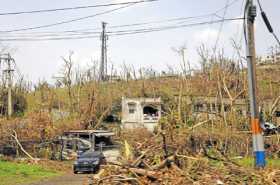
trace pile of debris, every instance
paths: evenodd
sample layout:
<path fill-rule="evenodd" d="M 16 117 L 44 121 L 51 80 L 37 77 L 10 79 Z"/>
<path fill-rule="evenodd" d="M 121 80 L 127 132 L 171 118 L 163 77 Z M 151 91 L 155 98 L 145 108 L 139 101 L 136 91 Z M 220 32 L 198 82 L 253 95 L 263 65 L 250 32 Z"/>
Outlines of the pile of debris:
<path fill-rule="evenodd" d="M 280 170 L 272 169 L 267 169 L 262 171 L 256 170 L 250 167 L 245 167 L 240 165 L 220 151 L 218 149 L 203 147 L 203 150 L 195 155 L 186 150 L 186 143 L 181 141 L 186 141 L 186 137 L 180 136 L 180 134 L 176 132 L 176 141 L 172 144 L 168 135 L 161 132 L 156 135 L 151 134 L 143 129 L 131 131 L 122 134 L 123 147 L 122 156 L 119 162 L 109 163 L 103 166 L 99 173 L 93 176 L 94 181 L 98 184 L 170 184 L 174 185 L 191 184 L 248 184 L 273 185 L 280 184 Z"/>

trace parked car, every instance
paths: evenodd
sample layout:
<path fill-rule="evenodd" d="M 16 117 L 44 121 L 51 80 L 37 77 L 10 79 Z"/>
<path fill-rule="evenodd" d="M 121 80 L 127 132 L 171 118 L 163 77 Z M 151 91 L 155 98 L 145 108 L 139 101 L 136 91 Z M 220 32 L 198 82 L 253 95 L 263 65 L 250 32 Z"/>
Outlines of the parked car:
<path fill-rule="evenodd" d="M 91 172 L 95 173 L 96 172 L 100 169 L 100 165 L 107 163 L 105 157 L 103 153 L 99 151 L 97 151 L 89 150 L 85 152 L 79 155 L 78 155 L 77 159 L 74 163 L 73 168 L 73 172 L 76 174 L 80 172 Z"/>
<path fill-rule="evenodd" d="M 278 127 L 274 124 L 270 122 L 266 122 L 262 125 L 261 126 L 262 128 L 265 136 L 272 135 L 276 134 L 280 132 L 280 127 Z"/>

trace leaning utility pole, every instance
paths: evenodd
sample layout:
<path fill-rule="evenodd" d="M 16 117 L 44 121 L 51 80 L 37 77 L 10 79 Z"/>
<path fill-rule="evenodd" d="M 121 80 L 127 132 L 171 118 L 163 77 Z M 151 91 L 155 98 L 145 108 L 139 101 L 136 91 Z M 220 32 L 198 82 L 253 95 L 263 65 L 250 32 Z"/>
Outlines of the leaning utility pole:
<path fill-rule="evenodd" d="M 8 117 L 11 117 L 13 113 L 12 96 L 12 74 L 14 70 L 12 68 L 11 62 L 15 60 L 12 58 L 11 58 L 10 54 L 5 54 L 0 57 L 0 61 L 3 61 L 7 66 L 7 68 L 3 71 L 5 72 L 8 85 Z"/>
<path fill-rule="evenodd" d="M 255 159 L 255 165 L 257 168 L 261 168 L 265 167 L 265 158 L 264 141 L 260 124 L 259 114 L 257 101 L 256 74 L 256 60 L 255 39 L 254 26 L 255 18 L 257 14 L 256 6 L 254 5 L 253 0 L 247 0 L 246 9 L 246 17 L 247 25 L 246 29 L 247 33 L 246 38 L 247 36 L 246 42 L 247 50 L 248 76 L 249 96 L 250 100 L 251 122 L 251 126 L 253 137 L 253 147 Z"/>
<path fill-rule="evenodd" d="M 99 80 L 101 81 L 105 81 L 107 76 L 107 42 L 106 25 L 108 23 L 102 22 L 102 26 L 101 41 L 101 59 L 100 63 Z"/>

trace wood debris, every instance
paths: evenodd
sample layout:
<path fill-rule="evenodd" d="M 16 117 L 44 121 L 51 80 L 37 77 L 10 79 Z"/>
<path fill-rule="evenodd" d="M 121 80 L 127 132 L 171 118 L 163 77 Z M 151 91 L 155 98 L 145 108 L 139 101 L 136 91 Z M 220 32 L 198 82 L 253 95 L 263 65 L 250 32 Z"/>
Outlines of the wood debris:
<path fill-rule="evenodd" d="M 122 157 L 119 163 L 111 163 L 103 166 L 101 171 L 93 177 L 95 184 L 105 185 L 110 184 L 114 185 L 123 184 L 143 185 L 150 184 L 154 185 L 165 184 L 175 185 L 202 184 L 231 184 L 235 185 L 240 184 L 275 185 L 280 183 L 280 171 L 278 170 L 267 169 L 262 171 L 255 170 L 250 167 L 244 167 L 236 163 L 220 151 L 214 148 L 208 149 L 206 146 L 203 151 L 194 155 L 183 148 L 186 147 L 185 143 L 177 143 L 171 144 L 169 139 L 167 139 L 168 156 L 165 155 L 161 134 L 150 135 L 141 129 L 133 132 L 135 134 L 127 133 L 123 134 L 122 138 L 126 141 L 124 145 L 124 153 L 125 153 L 129 145 L 132 158 Z M 178 142 L 182 141 L 179 135 L 177 134 Z M 148 136 L 143 140 L 143 135 Z"/>

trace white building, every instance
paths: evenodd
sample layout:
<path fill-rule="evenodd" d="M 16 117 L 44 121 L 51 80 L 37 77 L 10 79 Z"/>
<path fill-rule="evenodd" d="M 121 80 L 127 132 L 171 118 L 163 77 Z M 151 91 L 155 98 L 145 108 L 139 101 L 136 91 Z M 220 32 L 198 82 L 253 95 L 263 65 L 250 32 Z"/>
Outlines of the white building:
<path fill-rule="evenodd" d="M 264 56 L 266 57 L 261 57 L 261 64 L 279 64 L 280 62 L 280 52 L 277 52 L 277 53 L 270 55 Z"/>
<path fill-rule="evenodd" d="M 161 98 L 127 98 L 123 97 L 122 100 L 122 127 L 128 129 L 139 128 L 143 127 L 148 129 L 149 131 L 153 131 L 158 122 L 161 117 Z"/>

